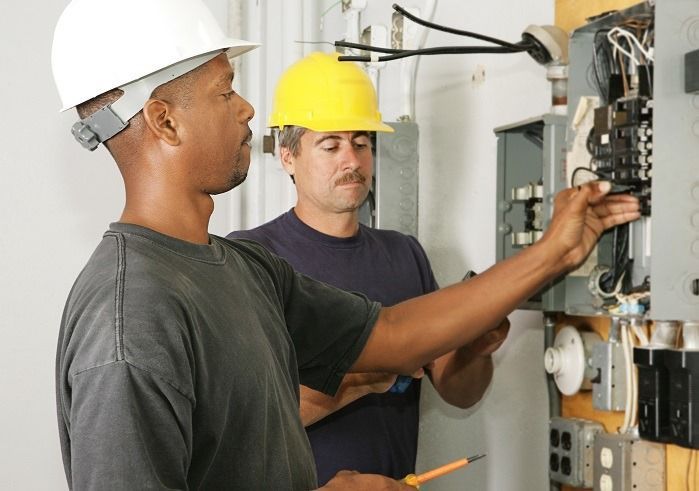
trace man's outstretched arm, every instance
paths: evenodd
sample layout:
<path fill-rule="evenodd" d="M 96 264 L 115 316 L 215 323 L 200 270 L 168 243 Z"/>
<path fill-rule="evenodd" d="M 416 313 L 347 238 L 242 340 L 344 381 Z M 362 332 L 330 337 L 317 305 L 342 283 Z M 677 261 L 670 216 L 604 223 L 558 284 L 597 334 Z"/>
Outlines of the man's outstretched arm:
<path fill-rule="evenodd" d="M 442 355 L 466 345 L 497 326 L 507 315 L 538 290 L 561 274 L 574 268 L 586 258 L 603 232 L 611 227 L 637 219 L 640 215 L 638 202 L 635 198 L 625 195 L 605 196 L 610 188 L 610 184 L 596 182 L 562 191 L 556 197 L 553 219 L 542 239 L 522 252 L 495 265 L 474 279 L 451 286 L 421 297 L 411 299 L 391 307 L 383 308 L 365 347 L 350 370 L 360 372 L 379 371 L 409 374 Z"/>

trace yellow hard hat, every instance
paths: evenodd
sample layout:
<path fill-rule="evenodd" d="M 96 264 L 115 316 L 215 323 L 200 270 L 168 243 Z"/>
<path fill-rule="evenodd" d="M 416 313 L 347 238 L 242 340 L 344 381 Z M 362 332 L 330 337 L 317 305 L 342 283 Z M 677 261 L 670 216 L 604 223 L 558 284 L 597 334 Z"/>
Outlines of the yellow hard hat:
<path fill-rule="evenodd" d="M 298 126 L 321 132 L 342 131 L 373 131 L 394 132 L 393 128 L 383 123 L 377 104 L 377 97 L 371 81 L 365 72 L 353 62 L 338 62 L 338 53 L 330 54 L 315 52 L 300 60 L 287 69 L 278 82 L 275 92 L 272 111 L 267 126 L 282 129 L 286 126 Z"/>

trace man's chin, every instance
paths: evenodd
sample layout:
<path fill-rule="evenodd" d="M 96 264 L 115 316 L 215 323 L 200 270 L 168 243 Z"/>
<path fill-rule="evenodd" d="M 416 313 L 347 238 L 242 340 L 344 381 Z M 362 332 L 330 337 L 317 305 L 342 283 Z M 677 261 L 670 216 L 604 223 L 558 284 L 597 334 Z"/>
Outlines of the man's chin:
<path fill-rule="evenodd" d="M 210 190 L 207 193 L 211 195 L 215 195 L 222 194 L 231 190 L 243 183 L 247 177 L 247 173 L 243 174 L 235 174 L 230 180 L 228 185 L 222 188 Z"/>

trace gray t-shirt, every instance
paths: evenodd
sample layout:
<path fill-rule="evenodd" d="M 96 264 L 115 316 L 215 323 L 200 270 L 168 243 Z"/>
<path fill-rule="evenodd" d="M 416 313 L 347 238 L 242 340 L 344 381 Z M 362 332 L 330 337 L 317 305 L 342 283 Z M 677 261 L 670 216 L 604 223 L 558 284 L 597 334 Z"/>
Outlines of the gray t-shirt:
<path fill-rule="evenodd" d="M 313 458 L 299 415 L 299 383 L 332 394 L 365 345 L 381 306 L 360 295 L 345 293 L 294 272 L 288 264 L 254 242 L 210 237 L 210 245 L 198 245 L 178 240 L 139 226 L 113 223 L 72 288 L 63 316 L 57 354 L 57 405 L 62 452 L 69 485 L 75 489 L 173 489 L 308 490 L 317 486 Z"/>

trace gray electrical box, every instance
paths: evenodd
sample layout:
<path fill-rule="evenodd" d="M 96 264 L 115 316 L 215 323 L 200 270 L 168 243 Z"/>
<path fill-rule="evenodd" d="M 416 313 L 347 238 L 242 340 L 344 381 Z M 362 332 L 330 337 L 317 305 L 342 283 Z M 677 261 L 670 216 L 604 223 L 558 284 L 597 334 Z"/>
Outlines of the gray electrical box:
<path fill-rule="evenodd" d="M 496 128 L 497 144 L 496 235 L 496 261 L 503 260 L 538 240 L 551 218 L 553 195 L 565 187 L 565 179 L 561 179 L 559 174 L 565 154 L 565 116 L 546 114 L 528 120 Z M 551 310 L 563 310 L 563 285 L 553 285 L 538 293 L 520 308 Z"/>
<path fill-rule="evenodd" d="M 360 210 L 360 221 L 366 225 L 382 229 L 394 230 L 417 237 L 418 229 L 418 165 L 419 161 L 418 146 L 418 125 L 411 122 L 401 122 L 397 123 L 385 123 L 394 128 L 395 133 L 376 132 L 375 137 L 375 153 L 374 178 L 371 191 L 367 201 Z"/>
<path fill-rule="evenodd" d="M 604 431 L 603 426 L 599 423 L 577 418 L 565 418 L 555 417 L 550 420 L 549 429 L 549 473 L 551 480 L 571 486 L 582 488 L 590 488 L 593 484 L 593 447 L 595 435 Z"/>
<path fill-rule="evenodd" d="M 684 54 L 696 48 L 699 4 L 696 0 L 657 1 L 655 8 L 655 65 L 654 88 L 655 108 L 653 129 L 654 133 L 654 170 L 652 187 L 653 201 L 652 221 L 653 227 L 651 244 L 653 256 L 651 275 L 651 316 L 655 319 L 699 319 L 699 94 L 686 94 L 683 70 Z"/>
<path fill-rule="evenodd" d="M 591 365 L 597 374 L 592 383 L 593 398 L 592 403 L 596 409 L 608 411 L 623 411 L 626 405 L 626 371 L 622 344 L 618 342 L 604 342 L 595 344 L 592 348 Z"/>
<path fill-rule="evenodd" d="M 594 491 L 664 491 L 666 486 L 665 463 L 665 445 L 639 440 L 636 436 L 628 435 L 599 433 L 595 436 L 594 445 Z"/>

